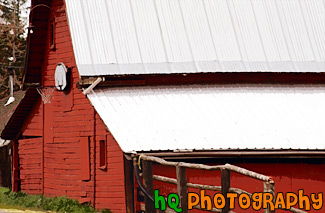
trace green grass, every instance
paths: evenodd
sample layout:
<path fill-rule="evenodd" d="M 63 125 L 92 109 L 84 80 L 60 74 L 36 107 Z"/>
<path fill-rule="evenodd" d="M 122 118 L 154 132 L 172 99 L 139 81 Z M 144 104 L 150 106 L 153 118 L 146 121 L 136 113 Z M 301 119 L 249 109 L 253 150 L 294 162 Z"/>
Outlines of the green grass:
<path fill-rule="evenodd" d="M 46 197 L 42 195 L 29 195 L 25 193 L 21 192 L 16 193 L 12 192 L 7 188 L 0 187 L 0 208 L 28 209 L 39 210 L 59 212 L 69 212 L 74 213 L 72 212 L 85 213 L 93 213 L 98 212 L 94 208 L 88 205 L 82 205 L 76 200 L 71 199 L 64 197 Z M 101 212 L 109 213 L 110 211 L 106 209 Z"/>

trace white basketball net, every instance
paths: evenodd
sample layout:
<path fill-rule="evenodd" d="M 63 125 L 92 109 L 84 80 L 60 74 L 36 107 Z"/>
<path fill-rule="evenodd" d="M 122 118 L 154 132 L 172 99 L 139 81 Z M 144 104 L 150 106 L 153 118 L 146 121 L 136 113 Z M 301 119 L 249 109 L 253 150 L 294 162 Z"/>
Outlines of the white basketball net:
<path fill-rule="evenodd" d="M 37 87 L 38 94 L 39 93 L 42 97 L 42 99 L 44 104 L 51 103 L 51 100 L 53 92 L 55 88 L 56 87 Z"/>

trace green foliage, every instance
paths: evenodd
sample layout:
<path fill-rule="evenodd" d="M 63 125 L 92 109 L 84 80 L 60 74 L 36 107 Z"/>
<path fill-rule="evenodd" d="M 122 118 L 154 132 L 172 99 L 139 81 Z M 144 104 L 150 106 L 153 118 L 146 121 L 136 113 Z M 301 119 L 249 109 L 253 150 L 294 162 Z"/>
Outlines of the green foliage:
<path fill-rule="evenodd" d="M 13 193 L 10 189 L 0 187 L 0 203 L 1 205 L 12 206 L 22 207 L 29 208 L 40 209 L 41 205 L 40 200 L 41 200 L 41 196 L 27 196 L 27 194 L 21 192 L 17 193 Z"/>
<path fill-rule="evenodd" d="M 22 209 L 26 209 L 26 208 L 30 209 L 50 211 L 59 212 L 92 213 L 98 212 L 94 208 L 89 205 L 84 205 L 80 204 L 77 200 L 70 199 L 65 197 L 46 197 L 42 195 L 29 195 L 25 193 L 21 192 L 16 193 L 12 192 L 7 188 L 0 187 L 0 206 L 8 206 L 17 208 Z M 104 213 L 110 213 L 109 209 L 105 209 L 101 211 Z"/>
<path fill-rule="evenodd" d="M 76 200 L 69 199 L 65 197 L 60 197 L 48 198 L 42 197 L 42 206 L 44 210 L 49 210 L 59 212 L 78 212 L 83 213 L 92 212 L 96 212 L 91 206 L 87 205 L 82 205 Z"/>

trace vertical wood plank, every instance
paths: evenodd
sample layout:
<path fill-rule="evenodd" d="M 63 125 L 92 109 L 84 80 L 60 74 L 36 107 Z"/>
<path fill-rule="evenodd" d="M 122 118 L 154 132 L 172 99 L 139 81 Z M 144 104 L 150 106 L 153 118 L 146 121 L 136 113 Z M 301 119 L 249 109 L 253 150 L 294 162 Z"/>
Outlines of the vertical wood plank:
<path fill-rule="evenodd" d="M 143 182 L 144 186 L 149 194 L 153 197 L 154 196 L 153 189 L 153 178 L 152 167 L 152 163 L 148 161 L 143 160 L 142 162 L 143 172 Z M 145 197 L 145 212 L 151 213 L 155 213 L 154 204 L 146 195 Z"/>
<path fill-rule="evenodd" d="M 43 115 L 44 123 L 44 127 L 43 129 L 44 133 L 43 138 L 44 136 L 44 144 L 53 143 L 54 137 L 53 131 L 54 123 L 54 104 L 52 103 L 48 104 L 43 104 L 44 116 Z M 67 117 L 67 121 L 69 120 Z"/>
<path fill-rule="evenodd" d="M 225 198 L 226 203 L 224 208 L 222 209 L 222 213 L 228 213 L 230 210 L 230 201 L 231 200 L 227 199 L 227 193 L 229 192 L 230 186 L 230 171 L 225 169 L 222 169 L 221 172 L 221 179 L 222 193 Z"/>
<path fill-rule="evenodd" d="M 13 168 L 12 183 L 12 191 L 14 192 L 18 192 L 19 190 L 19 165 L 18 146 L 18 142 L 15 138 L 12 143 L 13 143 L 13 151 L 12 164 Z"/>
<path fill-rule="evenodd" d="M 264 193 L 266 193 L 267 192 L 272 194 L 273 196 L 273 204 L 275 201 L 275 193 L 274 188 L 275 190 L 274 183 L 265 182 L 263 183 Z M 264 213 L 273 213 L 276 211 L 271 211 L 269 207 L 269 204 L 267 209 L 264 209 Z"/>
<path fill-rule="evenodd" d="M 177 185 L 177 191 L 180 198 L 180 207 L 182 208 L 182 212 L 184 213 L 188 213 L 188 196 L 187 181 L 186 168 L 178 166 L 176 167 Z"/>
<path fill-rule="evenodd" d="M 124 170 L 125 184 L 125 188 L 126 206 L 126 213 L 133 213 L 134 211 L 134 191 L 133 174 L 133 170 L 132 161 L 125 158 L 124 156 Z"/>

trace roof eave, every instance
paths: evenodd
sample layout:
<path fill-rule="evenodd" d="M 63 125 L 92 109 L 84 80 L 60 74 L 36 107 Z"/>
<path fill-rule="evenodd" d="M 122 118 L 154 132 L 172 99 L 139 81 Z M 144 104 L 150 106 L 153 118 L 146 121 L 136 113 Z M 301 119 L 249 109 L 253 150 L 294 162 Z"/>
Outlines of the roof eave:
<path fill-rule="evenodd" d="M 293 73 L 255 72 L 229 72 L 225 73 L 220 72 L 216 73 L 194 73 L 172 74 L 150 74 L 128 75 L 115 75 L 93 76 L 82 76 L 77 84 L 79 88 L 89 87 L 99 76 L 106 79 L 97 86 L 104 87 L 134 86 L 148 86 L 171 85 L 179 85 L 202 84 L 289 84 L 293 85 L 312 84 L 325 84 L 325 73 Z"/>
<path fill-rule="evenodd" d="M 15 139 L 20 132 L 22 127 L 25 120 L 29 114 L 28 112 L 32 109 L 34 105 L 37 100 L 38 96 L 37 92 L 35 88 L 28 88 L 26 92 L 20 103 L 19 103 L 10 119 L 3 130 L 0 137 L 3 139 L 7 140 L 11 140 Z"/>
<path fill-rule="evenodd" d="M 244 149 L 246 150 L 238 149 L 230 149 L 226 150 L 196 150 L 180 151 L 176 150 L 172 151 L 152 151 L 148 152 L 140 151 L 136 153 L 141 155 L 141 153 L 145 154 L 149 156 L 154 156 L 169 159 L 178 158 L 176 159 L 182 158 L 186 159 L 187 158 L 201 158 L 199 159 L 206 158 L 318 158 L 325 159 L 325 150 L 321 150 L 317 149 L 313 150 L 304 149 L 264 149 L 262 150 L 258 149 L 254 150 Z M 132 154 L 131 152 L 126 154 Z"/>

